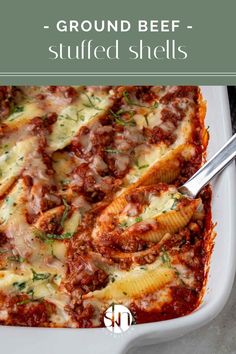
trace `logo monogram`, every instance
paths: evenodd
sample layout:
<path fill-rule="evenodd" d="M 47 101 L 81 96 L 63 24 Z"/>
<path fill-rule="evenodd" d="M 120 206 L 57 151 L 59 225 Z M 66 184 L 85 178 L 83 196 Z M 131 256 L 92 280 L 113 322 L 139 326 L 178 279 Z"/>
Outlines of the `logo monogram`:
<path fill-rule="evenodd" d="M 120 334 L 127 331 L 130 327 L 131 326 L 133 321 L 133 317 L 129 309 L 125 306 L 116 304 L 112 304 L 106 311 L 104 315 L 104 323 L 107 329 L 111 332 L 115 334 Z"/>

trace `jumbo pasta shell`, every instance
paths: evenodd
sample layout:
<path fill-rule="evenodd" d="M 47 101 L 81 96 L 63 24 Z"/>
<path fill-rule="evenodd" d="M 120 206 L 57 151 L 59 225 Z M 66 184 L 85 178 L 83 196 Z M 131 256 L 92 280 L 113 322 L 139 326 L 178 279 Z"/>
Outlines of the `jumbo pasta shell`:
<path fill-rule="evenodd" d="M 98 235 L 104 232 L 109 230 L 112 224 L 113 219 L 115 215 L 117 215 L 123 210 L 127 203 L 127 202 L 125 198 L 125 193 L 113 200 L 111 204 L 106 208 L 100 216 L 97 221 L 97 223 L 93 230 L 92 235 L 93 239 L 94 238 L 98 237 Z"/>
<path fill-rule="evenodd" d="M 181 161 L 189 161 L 195 154 L 195 146 L 192 144 L 183 144 L 177 147 L 176 147 L 165 153 L 162 157 L 158 159 L 153 163 L 145 170 L 139 170 L 140 176 L 133 184 L 132 179 L 132 169 L 131 173 L 127 175 L 124 181 L 124 186 L 127 190 L 131 190 L 139 186 L 144 185 L 148 185 L 155 184 L 161 182 L 166 183 L 170 183 L 174 181 L 179 175 L 181 171 Z"/>
<path fill-rule="evenodd" d="M 188 161 L 194 156 L 195 152 L 194 146 L 190 144 L 184 144 L 171 151 L 158 161 L 151 166 L 147 171 L 135 184 L 135 186 L 130 186 L 132 188 L 143 185 L 149 185 L 161 182 L 166 183 L 170 183 L 174 181 L 179 175 L 181 170 L 181 165 L 180 161 L 183 160 Z"/>
<path fill-rule="evenodd" d="M 49 225 L 52 221 L 57 219 L 59 222 L 65 207 L 63 206 L 59 206 L 48 210 L 45 212 L 40 216 L 35 224 L 35 228 L 40 229 L 44 229 L 42 228 L 46 226 L 44 225 Z"/>
<path fill-rule="evenodd" d="M 128 274 L 112 283 L 109 283 L 108 286 L 101 290 L 99 290 L 89 293 L 84 296 L 85 299 L 92 298 L 103 300 L 110 300 L 117 301 L 121 300 L 125 298 L 133 298 L 131 299 L 142 297 L 150 293 L 152 293 L 162 288 L 173 280 L 175 276 L 175 271 L 171 268 L 163 267 L 159 267 L 154 269 L 143 271 L 145 270 L 140 270 L 137 274 L 135 270 L 126 273 Z"/>
<path fill-rule="evenodd" d="M 122 193 L 114 199 L 112 203 L 107 207 L 99 218 L 97 226 L 93 229 L 93 237 L 95 237 L 101 232 L 107 231 L 113 215 L 118 215 L 123 208 L 127 205 L 126 195 L 128 194 L 138 187 L 143 188 L 146 186 L 161 182 L 169 183 L 177 178 L 180 173 L 180 169 L 181 165 L 180 161 L 181 159 L 187 161 L 193 157 L 195 153 L 195 149 L 193 145 L 189 144 L 185 144 L 180 146 L 166 154 L 163 158 L 150 167 L 145 174 L 141 176 L 138 181 L 129 186 L 125 189 L 123 189 Z M 128 182 L 126 180 L 125 184 Z"/>
<path fill-rule="evenodd" d="M 158 181 L 166 183 L 170 183 L 176 179 L 179 176 L 180 172 L 180 165 L 179 161 L 169 161 L 169 163 L 165 165 L 162 166 L 162 168 L 152 168 L 149 173 L 146 174 L 142 180 L 142 177 L 138 183 L 138 185 L 149 185 L 157 183 Z"/>
<path fill-rule="evenodd" d="M 157 229 L 146 233 L 140 234 L 140 238 L 148 241 L 155 242 L 159 242 L 166 233 L 172 234 L 177 232 L 183 228 L 188 224 L 192 217 L 199 204 L 199 199 L 190 202 L 187 206 L 183 206 L 178 210 L 172 210 L 164 214 L 162 214 L 155 219 L 158 224 Z"/>
<path fill-rule="evenodd" d="M 122 195 L 113 200 L 113 201 L 105 210 L 105 214 L 109 215 L 110 214 L 116 215 L 118 214 L 123 210 L 127 203 L 127 201 L 125 197 L 127 194 L 128 193 L 123 193 Z"/>
<path fill-rule="evenodd" d="M 148 257 L 149 255 L 153 254 L 158 255 L 162 248 L 164 243 L 169 239 L 171 238 L 171 234 L 169 234 L 167 233 L 161 240 L 160 242 L 149 248 L 141 251 L 133 252 L 125 252 L 113 250 L 111 252 L 110 257 L 115 260 L 120 260 L 129 259 L 133 261 L 134 261 L 138 258 Z"/>
<path fill-rule="evenodd" d="M 172 158 L 168 157 L 155 164 L 136 182 L 136 186 L 144 185 L 148 185 L 155 184 L 159 182 L 170 183 L 176 179 L 179 176 L 180 172 L 180 162 L 178 159 L 172 160 Z"/>

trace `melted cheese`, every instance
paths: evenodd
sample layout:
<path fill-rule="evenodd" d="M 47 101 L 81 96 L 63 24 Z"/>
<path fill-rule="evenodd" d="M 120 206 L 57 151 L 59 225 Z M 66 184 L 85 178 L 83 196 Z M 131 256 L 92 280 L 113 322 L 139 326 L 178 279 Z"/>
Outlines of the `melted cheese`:
<path fill-rule="evenodd" d="M 22 193 L 23 187 L 22 181 L 21 181 L 16 184 L 16 185 L 4 200 L 1 202 L 0 207 L 0 225 L 6 225 L 10 217 L 10 216 L 14 215 L 16 210 L 18 206 L 19 198 Z"/>
<path fill-rule="evenodd" d="M 7 125 L 12 129 L 15 128 L 19 128 L 24 125 L 28 123 L 32 118 L 37 117 L 43 116 L 44 112 L 37 104 L 36 102 L 23 102 L 20 107 L 22 111 L 14 113 L 9 116 L 6 121 Z"/>
<path fill-rule="evenodd" d="M 189 109 L 186 114 L 186 116 L 180 123 L 178 127 L 175 132 L 177 139 L 173 144 L 168 147 L 162 142 L 155 147 L 151 146 L 139 146 L 135 151 L 135 162 L 129 172 L 126 176 L 125 180 L 125 184 L 130 184 L 134 183 L 143 175 L 157 162 L 169 152 L 175 148 L 183 144 L 187 143 L 192 132 L 191 116 L 193 113 L 192 109 Z M 152 117 L 155 117 L 157 114 L 158 119 L 160 118 L 158 114 L 151 113 Z"/>
<path fill-rule="evenodd" d="M 108 283 L 106 287 L 101 290 L 97 290 L 88 294 L 83 297 L 90 298 L 104 299 L 106 301 L 113 299 L 117 301 L 127 298 L 131 299 L 141 297 L 161 288 L 170 283 L 175 279 L 175 272 L 169 267 L 164 267 L 160 266 L 159 260 L 152 264 L 148 265 L 144 268 L 140 267 L 136 267 L 127 272 L 127 271 L 114 272 L 112 275 L 112 281 Z"/>
<path fill-rule="evenodd" d="M 30 226 L 26 221 L 25 208 L 25 193 L 24 186 L 21 179 L 19 181 L 12 191 L 4 201 L 1 206 L 0 211 L 2 218 L 1 230 L 5 232 L 8 237 L 19 255 L 24 258 L 32 255 L 32 253 L 38 253 L 37 248 L 38 250 L 39 245 L 34 243 L 34 235 Z"/>
<path fill-rule="evenodd" d="M 89 93 L 85 94 L 82 94 L 75 104 L 69 106 L 62 110 L 56 122 L 53 127 L 53 130 L 51 134 L 48 138 L 48 144 L 50 152 L 62 149 L 70 143 L 75 135 L 78 133 L 79 128 L 89 123 L 93 120 L 98 118 L 109 107 L 110 103 L 109 97 L 107 95 L 97 96 L 93 96 Z"/>
<path fill-rule="evenodd" d="M 74 156 L 73 156 L 69 153 L 65 152 L 61 152 L 57 151 L 52 156 L 53 164 L 53 168 L 55 172 L 55 178 L 58 184 L 59 184 L 64 187 L 65 186 L 66 186 L 70 183 L 71 179 L 71 175 L 73 171 L 79 163 Z"/>
<path fill-rule="evenodd" d="M 27 192 L 22 180 L 19 180 L 18 182 L 6 199 L 2 203 L 0 207 L 0 230 L 5 232 L 15 250 L 16 254 L 25 259 L 26 259 L 39 268 L 42 265 L 48 269 L 56 269 L 64 272 L 62 260 L 64 260 L 63 254 L 66 252 L 66 246 L 62 244 L 63 246 L 55 252 L 57 258 L 50 259 L 53 254 L 52 243 L 43 243 L 37 236 L 34 225 L 29 225 L 26 219 L 26 205 L 25 203 Z"/>
<path fill-rule="evenodd" d="M 71 233 L 75 233 L 81 221 L 81 215 L 79 211 L 75 210 L 74 210 L 70 218 L 66 220 L 63 230 L 64 230 L 64 233 L 70 232 Z"/>
<path fill-rule="evenodd" d="M 33 137 L 19 142 L 9 151 L 7 151 L 2 155 L 0 157 L 1 174 L 0 175 L 0 195 L 4 193 L 10 186 L 14 181 L 20 173 L 27 162 L 28 158 L 32 151 L 32 146 L 37 146 L 36 142 L 37 138 Z"/>
<path fill-rule="evenodd" d="M 160 196 L 156 196 L 151 194 L 149 198 L 148 205 L 144 207 L 143 211 L 134 217 L 126 215 L 127 206 L 119 218 L 119 223 L 128 227 L 138 222 L 143 221 L 150 219 L 155 218 L 161 214 L 174 209 L 177 207 L 178 201 L 182 198 L 181 194 L 176 191 L 176 188 L 172 187 L 166 192 L 162 192 Z M 128 208 L 129 212 L 131 210 Z"/>
<path fill-rule="evenodd" d="M 18 293 L 26 294 L 30 297 L 29 302 L 44 299 L 53 303 L 57 306 L 57 311 L 52 318 L 63 325 L 67 322 L 71 322 L 68 314 L 65 310 L 65 306 L 69 303 L 69 296 L 65 294 L 62 294 L 60 289 L 62 276 L 56 272 L 47 273 L 47 269 L 41 269 L 36 272 L 34 268 L 33 271 L 29 264 L 29 266 L 25 266 L 20 270 L 14 273 L 8 270 L 0 271 L 0 290 L 3 290 L 9 294 L 13 295 Z M 36 277 L 34 279 L 34 272 L 36 273 Z M 40 279 L 40 277 L 44 278 L 46 279 Z"/>

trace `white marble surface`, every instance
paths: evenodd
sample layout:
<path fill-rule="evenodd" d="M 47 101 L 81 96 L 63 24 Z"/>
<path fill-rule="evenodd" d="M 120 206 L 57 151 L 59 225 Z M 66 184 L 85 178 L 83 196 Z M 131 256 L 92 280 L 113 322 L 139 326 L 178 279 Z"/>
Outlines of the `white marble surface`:
<path fill-rule="evenodd" d="M 236 354 L 236 280 L 231 295 L 225 307 L 218 317 L 209 324 L 194 332 L 176 340 L 165 343 L 130 350 L 127 354 L 205 354 Z"/>

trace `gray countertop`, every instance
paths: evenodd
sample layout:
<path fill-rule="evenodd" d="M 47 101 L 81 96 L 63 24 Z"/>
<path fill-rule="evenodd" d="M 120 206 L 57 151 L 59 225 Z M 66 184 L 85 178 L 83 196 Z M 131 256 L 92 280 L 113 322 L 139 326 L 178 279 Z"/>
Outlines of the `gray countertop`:
<path fill-rule="evenodd" d="M 179 339 L 161 344 L 154 345 L 136 349 L 131 349 L 127 354 L 205 354 L 236 354 L 236 280 L 230 297 L 223 311 L 209 324 Z"/>
<path fill-rule="evenodd" d="M 179 339 L 161 344 L 154 345 L 136 349 L 131 349 L 128 354 L 187 354 L 236 354 L 236 280 L 230 297 L 223 311 L 209 324 Z M 236 87 L 232 86 L 228 88 L 229 93 L 233 130 L 235 133 L 236 129 Z"/>

